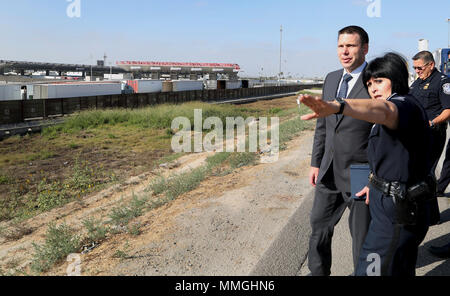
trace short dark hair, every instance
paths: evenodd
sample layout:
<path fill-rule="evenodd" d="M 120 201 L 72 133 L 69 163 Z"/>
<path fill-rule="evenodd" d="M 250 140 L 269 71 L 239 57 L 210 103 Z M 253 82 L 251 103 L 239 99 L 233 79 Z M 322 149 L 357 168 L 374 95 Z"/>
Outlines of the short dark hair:
<path fill-rule="evenodd" d="M 408 82 L 409 74 L 406 61 L 402 56 L 396 53 L 391 52 L 386 54 L 382 57 L 377 58 L 370 62 L 363 72 L 363 81 L 367 90 L 367 82 L 372 78 L 386 78 L 390 80 L 392 85 L 392 93 L 396 93 L 400 95 L 407 95 L 409 92 L 409 87 Z"/>
<path fill-rule="evenodd" d="M 431 63 L 431 62 L 435 63 L 434 57 L 433 56 L 431 52 L 427 51 L 422 51 L 418 53 L 412 58 L 413 60 L 414 61 L 419 60 L 419 59 L 424 61 L 426 63 Z"/>
<path fill-rule="evenodd" d="M 369 37 L 367 32 L 362 28 L 358 26 L 352 25 L 353 26 L 348 26 L 340 30 L 338 34 L 338 37 L 343 34 L 357 34 L 360 36 L 361 44 L 362 45 L 369 44 Z"/>

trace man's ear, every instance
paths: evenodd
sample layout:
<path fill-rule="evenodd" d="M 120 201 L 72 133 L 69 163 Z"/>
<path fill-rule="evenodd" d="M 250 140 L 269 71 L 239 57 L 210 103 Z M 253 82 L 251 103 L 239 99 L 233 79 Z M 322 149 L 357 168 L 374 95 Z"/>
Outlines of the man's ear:
<path fill-rule="evenodd" d="M 363 47 L 364 54 L 367 55 L 369 51 L 369 44 L 367 43 L 368 44 L 364 44 Z"/>

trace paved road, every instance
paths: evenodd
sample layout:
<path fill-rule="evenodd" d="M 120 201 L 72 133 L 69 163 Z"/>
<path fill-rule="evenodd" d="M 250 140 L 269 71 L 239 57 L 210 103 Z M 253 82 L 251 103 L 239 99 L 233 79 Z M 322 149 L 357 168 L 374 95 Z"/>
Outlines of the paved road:
<path fill-rule="evenodd" d="M 442 245 L 450 241 L 450 199 L 442 196 L 439 200 L 439 204 L 442 215 L 442 223 L 430 229 L 423 243 L 419 248 L 419 252 L 416 272 L 418 276 L 450 276 L 450 259 L 446 260 L 437 258 L 430 254 L 426 249 L 429 245 Z M 348 209 L 335 229 L 335 234 L 333 240 L 332 252 L 333 256 L 332 276 L 345 276 L 350 275 L 353 271 L 353 263 L 351 252 L 351 239 L 348 227 Z M 298 275 L 306 275 L 310 272 L 307 266 L 307 261 L 306 259 Z"/>
<path fill-rule="evenodd" d="M 313 195 L 312 190 L 307 196 L 281 232 L 278 237 L 266 252 L 250 275 L 283 275 L 290 276 L 295 275 L 304 276 L 309 274 L 309 270 L 307 266 L 307 260 L 308 242 L 311 231 L 309 224 L 309 214 L 312 207 Z M 450 259 L 444 260 L 435 257 L 426 250 L 428 246 L 433 245 L 439 246 L 444 244 L 450 242 L 450 198 L 444 197 L 439 197 L 439 205 L 441 212 L 441 224 L 430 228 L 430 229 L 424 241 L 419 248 L 419 252 L 416 272 L 418 276 L 450 276 Z M 353 267 L 351 249 L 351 239 L 348 226 L 348 210 L 346 210 L 341 220 L 336 227 L 332 247 L 333 257 L 332 276 L 349 276 L 353 271 Z M 437 171 L 439 171 L 443 161 L 442 157 Z M 450 132 L 449 128 L 448 137 Z"/>

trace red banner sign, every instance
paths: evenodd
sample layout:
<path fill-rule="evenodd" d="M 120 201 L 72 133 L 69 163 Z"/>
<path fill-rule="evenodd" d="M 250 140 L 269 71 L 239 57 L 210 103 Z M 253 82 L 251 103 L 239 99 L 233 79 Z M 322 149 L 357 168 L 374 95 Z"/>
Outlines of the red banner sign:
<path fill-rule="evenodd" d="M 120 65 L 134 66 L 138 66 L 161 67 L 199 67 L 222 68 L 232 68 L 238 70 L 240 70 L 240 66 L 237 64 L 212 63 L 191 63 L 169 62 L 153 62 L 133 61 L 119 61 L 115 64 Z"/>

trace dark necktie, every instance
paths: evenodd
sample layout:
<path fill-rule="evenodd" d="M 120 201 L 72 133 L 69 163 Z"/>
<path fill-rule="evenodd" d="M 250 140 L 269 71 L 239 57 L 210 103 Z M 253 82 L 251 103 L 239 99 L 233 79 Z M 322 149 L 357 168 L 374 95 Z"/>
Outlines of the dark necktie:
<path fill-rule="evenodd" d="M 349 74 L 345 74 L 343 78 L 343 80 L 341 84 L 340 91 L 339 89 L 338 97 L 345 98 L 343 99 L 347 98 L 348 87 L 348 83 L 353 77 Z"/>
<path fill-rule="evenodd" d="M 354 78 L 350 75 L 351 74 L 346 73 L 343 78 L 338 94 L 338 97 L 343 98 L 347 98 L 348 86 L 348 82 Z M 337 122 L 338 121 L 341 119 L 342 115 L 342 114 L 339 115 L 336 115 Z"/>

